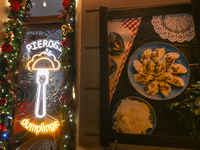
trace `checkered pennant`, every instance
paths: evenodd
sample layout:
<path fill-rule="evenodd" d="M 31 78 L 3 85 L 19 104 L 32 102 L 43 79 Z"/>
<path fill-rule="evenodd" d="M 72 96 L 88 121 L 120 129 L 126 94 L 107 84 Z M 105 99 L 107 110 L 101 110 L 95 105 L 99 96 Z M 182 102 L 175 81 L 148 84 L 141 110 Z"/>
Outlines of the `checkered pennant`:
<path fill-rule="evenodd" d="M 109 97 L 109 101 L 110 103 L 113 96 L 118 83 L 120 77 L 125 63 L 129 53 L 135 37 L 137 33 L 142 17 L 138 17 L 136 18 L 129 18 L 123 19 L 121 20 L 122 24 L 123 27 L 126 28 L 127 28 L 133 32 L 131 33 L 133 33 L 129 42 L 128 47 L 125 52 L 125 56 L 123 58 L 121 66 L 119 67 L 119 71 L 117 73 L 117 77 L 114 82 L 114 84 L 111 91 L 110 90 Z"/>

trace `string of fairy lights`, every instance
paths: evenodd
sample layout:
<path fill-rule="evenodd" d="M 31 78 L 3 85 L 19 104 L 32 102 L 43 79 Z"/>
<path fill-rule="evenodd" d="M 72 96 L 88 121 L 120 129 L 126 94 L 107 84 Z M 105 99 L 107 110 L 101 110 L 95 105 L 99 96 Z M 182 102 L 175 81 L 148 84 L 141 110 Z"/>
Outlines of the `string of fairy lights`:
<path fill-rule="evenodd" d="M 5 28 L 5 33 L 3 33 L 4 41 L 1 47 L 0 66 L 0 136 L 0 149 L 8 150 L 11 149 L 13 133 L 12 135 L 13 117 L 13 108 L 19 103 L 16 100 L 16 88 L 19 65 L 19 57 L 21 46 L 21 42 L 23 39 L 23 30 L 22 30 L 24 18 L 30 16 L 29 12 L 32 6 L 32 0 L 8 0 L 9 4 L 10 10 L 8 17 L 8 21 L 3 24 Z M 59 114 L 61 118 L 60 127 L 57 132 L 55 137 L 56 143 L 56 149 L 62 150 L 67 149 L 74 149 L 75 145 L 75 100 L 75 90 L 74 86 L 75 82 L 75 74 L 76 74 L 74 58 L 75 53 L 74 49 L 75 31 L 75 10 L 76 0 L 63 0 L 63 9 L 59 11 L 62 14 L 57 17 L 62 18 L 62 27 L 63 33 L 61 43 L 63 56 L 62 54 L 60 62 L 63 68 L 63 78 L 62 85 L 60 89 L 62 92 L 61 97 L 57 99 L 60 103 L 60 110 Z M 48 7 L 47 3 L 44 7 Z"/>

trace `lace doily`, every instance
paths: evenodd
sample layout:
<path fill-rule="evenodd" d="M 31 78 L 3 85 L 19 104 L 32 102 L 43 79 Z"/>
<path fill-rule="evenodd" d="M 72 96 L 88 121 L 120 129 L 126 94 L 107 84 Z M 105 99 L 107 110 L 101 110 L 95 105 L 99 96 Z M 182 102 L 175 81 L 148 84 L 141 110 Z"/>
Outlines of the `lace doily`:
<path fill-rule="evenodd" d="M 151 22 L 154 27 L 155 32 L 159 34 L 162 39 L 167 39 L 172 42 L 176 42 L 174 41 L 180 42 L 189 41 L 193 39 L 195 35 L 195 32 L 193 18 L 191 14 L 174 14 L 170 15 L 166 15 L 152 16 L 152 18 Z"/>

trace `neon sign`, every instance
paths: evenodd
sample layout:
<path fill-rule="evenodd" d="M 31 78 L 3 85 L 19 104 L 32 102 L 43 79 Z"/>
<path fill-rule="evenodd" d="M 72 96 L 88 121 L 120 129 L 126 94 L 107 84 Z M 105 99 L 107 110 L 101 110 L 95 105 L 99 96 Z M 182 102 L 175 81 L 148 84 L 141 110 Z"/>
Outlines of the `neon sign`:
<path fill-rule="evenodd" d="M 41 38 L 40 40 L 34 41 L 28 44 L 26 44 L 26 48 L 29 53 L 31 50 L 35 50 L 43 48 L 53 48 L 60 51 L 61 53 L 62 51 L 61 43 L 60 41 L 56 41 L 43 39 L 43 41 Z"/>
<path fill-rule="evenodd" d="M 58 60 L 57 61 L 55 55 L 51 54 L 48 54 L 44 52 L 43 52 L 39 54 L 35 54 L 32 58 L 27 64 L 27 66 L 28 70 L 32 71 L 33 70 L 51 70 L 58 71 L 60 69 L 61 65 Z M 44 61 L 50 63 L 49 69 L 46 65 L 46 67 L 40 66 L 38 66 L 38 63 L 41 62 Z M 55 65 L 57 62 L 57 68 Z M 51 60 L 52 58 L 53 60 L 53 61 Z M 51 59 L 49 58 L 52 57 Z"/>
<path fill-rule="evenodd" d="M 38 86 L 37 87 L 37 96 L 35 104 L 35 113 L 36 117 L 41 118 L 43 118 L 46 114 L 46 85 L 48 84 L 49 78 L 49 72 L 50 70 L 54 71 L 58 71 L 59 70 L 61 66 L 59 62 L 57 61 L 55 56 L 52 54 L 48 54 L 44 52 L 43 52 L 39 54 L 35 54 L 32 58 L 31 61 L 28 62 L 27 65 L 28 70 L 35 70 L 37 71 L 36 80 Z M 41 103 L 42 105 L 42 107 L 40 107 L 40 105 Z M 43 64 L 45 63 L 46 65 Z M 41 102 L 42 100 L 42 103 Z"/>
<path fill-rule="evenodd" d="M 46 48 L 46 52 L 42 52 L 39 54 L 35 54 L 27 64 L 27 69 L 30 71 L 36 71 L 36 78 L 35 82 L 37 83 L 37 89 L 36 93 L 35 102 L 34 114 L 35 114 L 34 118 L 34 122 L 35 123 L 31 122 L 31 118 L 22 119 L 20 122 L 20 125 L 29 131 L 35 133 L 36 135 L 48 133 L 52 133 L 56 131 L 60 125 L 59 121 L 51 116 L 47 114 L 47 110 L 46 106 L 47 96 L 46 97 L 47 91 L 47 86 L 49 82 L 49 74 L 52 70 L 53 71 L 55 72 L 60 70 L 61 66 L 60 62 L 57 59 L 55 55 L 51 54 L 48 53 L 49 49 L 47 48 L 52 48 L 61 52 L 61 54 L 59 54 L 58 58 L 60 57 L 62 53 L 61 41 L 48 40 L 44 39 L 40 39 L 27 44 L 26 45 L 26 50 L 29 52 L 33 50 L 41 49 L 42 48 Z M 38 120 L 37 119 L 37 118 L 42 118 Z M 46 118 L 48 116 L 51 118 Z"/>
<path fill-rule="evenodd" d="M 27 129 L 27 130 L 36 134 L 37 135 L 43 133 L 52 133 L 56 131 L 60 125 L 58 121 L 54 121 L 54 122 L 47 125 L 43 124 L 45 123 L 43 122 L 39 125 L 35 125 L 29 122 L 29 119 L 24 119 L 20 122 L 21 126 L 22 126 Z"/>

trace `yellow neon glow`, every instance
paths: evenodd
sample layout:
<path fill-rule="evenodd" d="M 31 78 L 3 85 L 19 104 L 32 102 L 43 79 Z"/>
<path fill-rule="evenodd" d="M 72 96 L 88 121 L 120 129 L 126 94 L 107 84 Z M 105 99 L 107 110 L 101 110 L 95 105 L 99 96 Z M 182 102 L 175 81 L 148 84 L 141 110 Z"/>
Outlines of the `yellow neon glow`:
<path fill-rule="evenodd" d="M 51 54 L 48 54 L 44 52 L 43 52 L 39 54 L 35 54 L 32 58 L 27 64 L 28 71 L 29 70 L 36 70 L 37 72 L 36 81 L 38 85 L 38 89 L 37 96 L 35 103 L 35 115 L 39 118 L 43 118 L 46 114 L 46 85 L 48 84 L 49 78 L 49 72 L 47 71 L 51 70 L 56 71 L 60 69 L 61 65 L 57 59 L 56 59 L 55 55 Z M 37 64 L 42 64 L 43 61 L 50 62 L 50 67 L 42 68 L 38 67 L 38 66 L 36 67 Z M 45 78 L 44 83 L 41 83 L 40 80 L 40 76 L 46 77 Z M 40 104 L 42 103 L 42 110 L 40 114 L 39 112 Z M 57 67 L 55 67 L 55 64 L 57 64 Z M 41 97 L 41 93 L 42 95 L 42 100 Z M 53 61 L 51 60 L 53 57 Z M 51 58 L 51 59 L 49 58 L 50 56 Z"/>
<path fill-rule="evenodd" d="M 47 133 L 52 133 L 56 131 L 60 125 L 58 121 L 55 121 L 47 125 L 43 124 L 45 123 L 43 121 L 40 125 L 36 125 L 29 122 L 29 119 L 23 119 L 20 123 L 22 127 L 26 128 L 27 130 L 36 134 L 36 135 Z"/>
<path fill-rule="evenodd" d="M 40 58 L 38 59 L 34 62 L 32 66 L 32 70 L 40 70 L 38 69 L 42 70 L 46 69 L 46 70 L 50 69 L 55 68 L 55 66 L 53 62 L 48 58 Z M 36 64 L 40 61 L 44 61 L 42 60 L 48 60 L 51 64 L 52 68 L 36 68 Z"/>
<path fill-rule="evenodd" d="M 58 71 L 60 69 L 61 65 L 57 59 L 56 59 L 55 55 L 51 54 L 48 54 L 44 52 L 43 52 L 39 54 L 35 54 L 32 58 L 27 64 L 28 71 L 29 70 L 49 70 Z M 51 61 L 50 62 L 52 66 L 52 68 L 36 68 L 36 64 L 40 61 L 44 61 L 45 60 Z M 56 68 L 55 65 L 53 61 L 50 59 L 46 57 L 50 57 L 48 56 L 52 56 L 54 60 L 58 65 Z M 35 58 L 38 57 L 40 58 Z"/>

